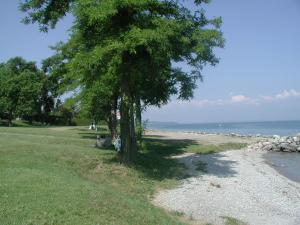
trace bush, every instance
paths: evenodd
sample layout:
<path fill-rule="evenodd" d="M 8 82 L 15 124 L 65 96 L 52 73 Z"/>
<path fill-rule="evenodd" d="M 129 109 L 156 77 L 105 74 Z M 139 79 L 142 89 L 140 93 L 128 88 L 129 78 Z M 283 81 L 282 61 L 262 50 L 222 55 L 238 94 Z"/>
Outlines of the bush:
<path fill-rule="evenodd" d="M 85 118 L 76 118 L 75 117 L 74 122 L 77 126 L 87 126 L 91 124 L 91 119 Z"/>

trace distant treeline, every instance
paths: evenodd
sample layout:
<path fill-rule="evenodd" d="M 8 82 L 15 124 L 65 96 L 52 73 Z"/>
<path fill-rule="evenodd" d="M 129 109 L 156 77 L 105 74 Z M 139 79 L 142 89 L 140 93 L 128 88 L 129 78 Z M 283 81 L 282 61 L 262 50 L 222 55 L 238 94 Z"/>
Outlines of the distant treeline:
<path fill-rule="evenodd" d="M 9 126 L 13 125 L 12 121 L 16 119 L 20 119 L 30 122 L 28 123 L 38 122 L 47 125 L 84 125 L 90 123 L 89 119 L 83 118 L 80 114 L 80 106 L 70 99 L 63 102 L 59 99 L 60 93 L 59 87 L 61 82 L 61 78 L 50 73 L 53 65 L 47 60 L 43 61 L 41 70 L 38 68 L 35 62 L 29 62 L 18 56 L 0 64 L 0 120 L 2 120 L 2 124 Z"/>

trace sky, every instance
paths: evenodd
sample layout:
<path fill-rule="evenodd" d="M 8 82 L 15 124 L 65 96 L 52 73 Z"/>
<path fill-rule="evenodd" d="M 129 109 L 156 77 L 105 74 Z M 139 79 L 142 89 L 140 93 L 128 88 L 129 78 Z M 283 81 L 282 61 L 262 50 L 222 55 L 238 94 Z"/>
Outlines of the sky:
<path fill-rule="evenodd" d="M 205 7 L 208 18 L 221 16 L 223 21 L 221 29 L 226 40 L 225 49 L 215 49 L 215 53 L 221 62 L 215 67 L 207 66 L 202 72 L 205 81 L 199 82 L 193 100 L 186 102 L 177 101 L 174 97 L 169 104 L 160 108 L 149 107 L 143 114 L 144 118 L 153 121 L 175 122 L 184 123 L 254 121 L 295 120 L 300 119 L 300 13 L 300 0 L 214 0 Z M 28 60 L 36 61 L 38 64 L 53 53 L 48 46 L 54 46 L 57 42 L 68 40 L 68 31 L 72 25 L 72 17 L 68 16 L 58 24 L 56 28 L 46 33 L 39 32 L 37 25 L 25 25 L 20 22 L 25 15 L 18 11 L 19 0 L 1 0 L 0 17 L 0 63 L 12 57 L 21 56 Z M 185 0 L 185 4 L 192 8 L 191 0 Z"/>

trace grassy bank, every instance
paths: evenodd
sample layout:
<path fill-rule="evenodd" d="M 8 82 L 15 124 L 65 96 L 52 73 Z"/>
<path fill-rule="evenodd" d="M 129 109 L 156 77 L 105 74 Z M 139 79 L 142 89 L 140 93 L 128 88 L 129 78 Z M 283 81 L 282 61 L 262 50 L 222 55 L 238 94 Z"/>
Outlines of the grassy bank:
<path fill-rule="evenodd" d="M 68 128 L 62 127 L 44 128 L 22 127 L 10 128 L 0 127 L 0 224 L 37 225 L 63 225 L 68 224 L 72 225 L 121 224 L 139 225 L 146 224 L 182 224 L 178 216 L 169 214 L 164 211 L 153 206 L 149 200 L 155 191 L 160 188 L 167 188 L 177 184 L 184 174 L 184 167 L 168 156 L 179 154 L 190 151 L 199 153 L 204 152 L 219 151 L 225 147 L 210 146 L 208 151 L 206 146 L 200 146 L 190 141 L 174 141 L 151 139 L 145 139 L 144 148 L 138 156 L 138 163 L 135 167 L 129 168 L 124 167 L 116 162 L 115 153 L 112 149 L 100 150 L 94 148 L 95 137 L 96 133 L 80 127 Z"/>

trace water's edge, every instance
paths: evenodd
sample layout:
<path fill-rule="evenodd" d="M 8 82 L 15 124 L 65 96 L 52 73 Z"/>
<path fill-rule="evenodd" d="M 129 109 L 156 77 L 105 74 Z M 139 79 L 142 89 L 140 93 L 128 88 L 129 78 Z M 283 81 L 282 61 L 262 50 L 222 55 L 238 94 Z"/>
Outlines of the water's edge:
<path fill-rule="evenodd" d="M 269 152 L 265 154 L 264 153 L 263 157 L 266 163 L 269 165 L 282 175 L 293 181 L 300 183 L 300 154 L 298 153 L 291 153 L 273 152 Z"/>

